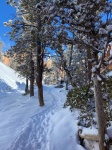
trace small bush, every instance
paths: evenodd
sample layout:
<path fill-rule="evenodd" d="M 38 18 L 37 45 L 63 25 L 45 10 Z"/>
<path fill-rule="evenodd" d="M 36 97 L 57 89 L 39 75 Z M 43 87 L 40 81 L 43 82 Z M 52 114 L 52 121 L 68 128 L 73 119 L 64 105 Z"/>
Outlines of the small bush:
<path fill-rule="evenodd" d="M 64 107 L 69 106 L 70 106 L 70 108 L 71 112 L 73 108 L 76 108 L 80 110 L 80 114 L 78 119 L 79 119 L 78 125 L 81 125 L 87 127 L 91 126 L 91 122 L 93 122 L 93 113 L 95 110 L 94 102 L 93 97 L 94 96 L 93 92 L 90 87 L 90 85 L 85 85 L 85 86 L 78 88 L 80 87 L 76 87 L 68 92 L 66 104 L 65 102 Z"/>
<path fill-rule="evenodd" d="M 93 88 L 93 84 L 89 85 L 85 85 L 79 88 L 80 87 L 76 87 L 68 92 L 67 97 L 67 99 L 64 105 L 64 107 L 69 106 L 71 111 L 75 108 L 77 108 L 79 111 L 80 112 L 79 115 L 78 119 L 79 119 L 78 125 L 85 126 L 85 127 L 89 127 L 93 125 L 94 123 L 95 125 L 97 124 L 95 120 L 95 108 L 94 91 L 92 90 Z M 104 109 L 107 119 L 107 126 L 108 128 L 111 124 L 112 118 L 112 77 L 108 77 L 105 82 L 102 82 L 102 92 Z"/>

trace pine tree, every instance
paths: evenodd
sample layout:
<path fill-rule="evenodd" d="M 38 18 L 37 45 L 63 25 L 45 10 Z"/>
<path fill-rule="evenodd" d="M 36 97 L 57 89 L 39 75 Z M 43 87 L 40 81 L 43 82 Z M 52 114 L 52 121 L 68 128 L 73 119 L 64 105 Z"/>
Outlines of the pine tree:
<path fill-rule="evenodd" d="M 112 20 L 111 16 L 112 10 L 111 8 L 112 6 L 110 2 L 105 0 L 101 1 L 89 1 L 87 0 L 83 1 L 74 1 L 76 2 L 70 1 L 54 1 L 55 5 L 55 9 L 57 9 L 58 10 L 57 15 L 58 16 L 57 23 L 58 21 L 63 32 L 66 31 L 67 33 L 67 31 L 71 33 L 71 36 L 63 36 L 62 31 L 60 35 L 60 43 L 62 39 L 65 43 L 70 43 L 70 42 L 79 47 L 83 47 L 83 49 L 87 50 L 88 61 L 88 78 L 90 82 L 91 75 L 90 71 L 91 67 L 92 69 L 94 84 L 94 89 L 95 109 L 97 114 L 98 120 L 98 124 L 99 144 L 100 150 L 104 150 L 105 148 L 104 143 L 105 143 L 106 125 L 106 119 L 104 111 L 102 96 L 101 88 L 101 82 L 103 81 L 103 77 L 101 73 L 100 72 L 102 64 L 103 66 L 105 56 L 105 52 L 109 43 L 111 39 L 112 25 Z M 105 23 L 102 19 L 102 15 L 105 15 Z M 74 36 L 73 38 L 72 34 L 74 30 Z M 101 57 L 99 59 L 99 52 Z M 59 25 L 57 28 L 59 29 Z M 92 62 L 92 64 L 89 63 L 90 62 Z"/>
<path fill-rule="evenodd" d="M 34 69 L 35 67 L 35 77 L 38 88 L 38 95 L 40 106 L 42 106 L 44 105 L 43 94 L 42 77 L 43 73 L 43 63 L 44 53 L 44 49 L 46 46 L 46 42 L 47 44 L 45 37 L 46 37 L 45 33 L 46 23 L 46 19 L 48 18 L 46 14 L 49 9 L 50 1 L 36 1 L 36 0 L 32 2 L 31 0 L 26 1 L 20 0 L 19 2 L 13 1 L 7 3 L 9 3 L 13 6 L 15 7 L 16 5 L 17 14 L 17 18 L 14 20 L 4 24 L 11 26 L 12 30 L 11 34 L 10 32 L 11 39 L 15 40 L 17 44 L 19 41 L 19 48 L 21 45 L 21 52 L 19 49 L 20 54 L 23 55 L 21 54 L 27 53 L 27 48 L 30 47 L 33 51 L 33 56 L 35 56 Z M 31 60 L 30 60 L 31 62 L 33 61 Z M 25 49 L 25 52 L 24 51 Z M 34 60 L 34 57 L 33 58 Z"/>

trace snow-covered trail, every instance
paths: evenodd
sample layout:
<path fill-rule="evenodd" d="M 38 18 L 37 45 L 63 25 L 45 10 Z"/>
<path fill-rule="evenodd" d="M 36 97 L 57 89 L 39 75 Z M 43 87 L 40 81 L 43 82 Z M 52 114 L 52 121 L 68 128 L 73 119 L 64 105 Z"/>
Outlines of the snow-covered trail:
<path fill-rule="evenodd" d="M 41 150 L 39 149 L 44 150 L 44 149 L 46 150 L 48 149 L 46 143 L 48 144 L 48 139 L 46 138 L 49 138 L 48 135 L 50 123 L 51 116 L 53 115 L 53 107 L 57 106 L 56 105 L 56 103 L 50 93 L 50 90 L 46 90 L 44 93 L 44 97 L 47 97 L 45 96 L 46 94 L 48 99 L 45 98 L 45 100 L 46 106 L 42 107 L 39 111 L 38 109 L 38 113 L 37 113 L 30 118 L 29 117 L 29 121 L 25 128 L 22 130 L 17 138 L 10 147 L 9 150 L 38 150 L 36 149 Z M 48 95 L 49 93 L 49 97 Z M 51 104 L 48 104 L 49 103 Z"/>
<path fill-rule="evenodd" d="M 38 150 L 51 150 L 51 142 L 53 139 L 52 135 L 51 134 L 52 131 L 54 126 L 51 122 L 52 116 L 54 115 L 55 111 L 58 111 L 60 107 L 61 108 L 63 107 L 63 103 L 59 97 L 60 96 L 55 97 L 57 96 L 53 93 L 55 92 L 59 95 L 57 92 L 59 92 L 59 89 L 54 91 L 52 87 L 46 87 L 44 85 L 44 92 L 45 106 L 38 110 L 37 114 L 33 115 L 30 119 L 29 117 L 29 121 L 25 128 L 22 130 L 17 138 L 9 148 L 9 150 Z M 47 100 L 46 98 L 47 96 Z"/>
<path fill-rule="evenodd" d="M 61 89 L 55 89 L 52 87 L 48 86 L 44 86 L 44 92 L 45 106 L 40 109 L 36 114 L 29 118 L 29 122 L 28 123 L 19 134 L 19 136 L 13 142 L 9 148 L 6 150 L 73 150 L 75 149 L 80 150 L 81 148 L 84 149 L 79 145 L 72 144 L 76 142 L 73 141 L 77 141 L 77 137 L 73 135 L 75 135 L 77 131 L 76 128 L 73 130 L 69 131 L 71 134 L 71 136 L 68 136 L 67 131 L 68 132 L 67 128 L 74 128 L 68 126 L 73 126 L 76 124 L 69 124 L 69 121 L 68 123 L 66 119 L 66 124 L 65 125 L 61 122 L 63 121 L 61 120 L 69 118 L 73 119 L 74 116 L 70 116 L 64 109 L 62 110 L 63 105 L 66 97 L 66 93 L 65 90 Z M 62 139 L 65 137 L 63 136 L 67 136 L 69 137 L 65 139 L 67 140 L 62 142 Z M 65 130 L 64 135 L 63 132 L 61 134 L 61 130 Z M 56 114 L 60 112 L 60 116 Z M 63 124 L 63 126 L 59 124 Z M 60 123 L 59 121 L 60 119 Z"/>
<path fill-rule="evenodd" d="M 2 92 L 2 98 L 0 94 L 0 150 L 4 150 L 8 148 L 7 147 L 11 146 L 10 145 L 18 135 L 19 133 L 22 129 L 27 124 L 29 117 L 30 117 L 36 113 L 37 107 L 37 102 L 27 96 L 22 96 L 22 93 L 17 92 L 15 93 L 14 91 L 14 93 L 10 91 L 10 93 L 6 93 L 4 96 Z M 32 111 L 31 109 L 32 107 Z"/>
<path fill-rule="evenodd" d="M 35 88 L 35 97 L 30 97 L 29 95 L 25 96 L 21 95 L 24 93 L 24 88 L 25 84 L 23 79 L 18 78 L 14 71 L 8 67 L 0 63 L 0 69 L 1 67 L 0 76 L 0 150 L 85 150 L 78 144 L 77 133 L 77 112 L 71 113 L 69 108 L 63 109 L 63 107 L 66 97 L 66 92 L 64 88 L 55 88 L 54 86 L 50 86 L 44 85 L 44 96 L 45 106 L 40 108 L 38 101 L 37 94 L 37 88 Z"/>

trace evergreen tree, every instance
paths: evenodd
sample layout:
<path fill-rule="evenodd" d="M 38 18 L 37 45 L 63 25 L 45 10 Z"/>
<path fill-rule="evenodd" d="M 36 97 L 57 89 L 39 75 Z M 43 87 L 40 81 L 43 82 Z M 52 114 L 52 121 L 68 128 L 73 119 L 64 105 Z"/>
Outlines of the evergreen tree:
<path fill-rule="evenodd" d="M 17 13 L 17 18 L 14 20 L 4 24 L 7 25 L 11 26 L 12 32 L 10 33 L 11 39 L 15 40 L 16 42 L 20 42 L 19 45 L 20 47 L 21 45 L 21 52 L 19 49 L 20 54 L 27 53 L 27 49 L 24 53 L 24 49 L 27 47 L 31 46 L 33 49 L 33 56 L 35 56 L 36 60 L 34 63 L 35 73 L 35 77 L 38 88 L 38 95 L 40 106 L 42 106 L 44 105 L 43 94 L 42 77 L 43 73 L 43 66 L 44 50 L 47 44 L 46 39 L 46 30 L 47 24 L 46 26 L 46 21 L 48 18 L 48 16 L 46 15 L 49 9 L 51 3 L 49 2 L 51 1 L 38 1 L 34 0 L 33 3 L 31 0 L 25 1 L 21 0 L 17 2 L 13 0 L 14 1 L 10 1 L 6 2 L 9 3 L 13 6 L 16 7 Z"/>
<path fill-rule="evenodd" d="M 55 5 L 54 9 L 58 11 L 57 14 L 58 18 L 57 21 L 61 25 L 56 27 L 59 29 L 61 28 L 63 32 L 60 33 L 58 37 L 61 36 L 59 41 L 60 43 L 62 39 L 63 40 L 65 44 L 70 42 L 79 47 L 83 47 L 83 49 L 87 50 L 88 64 L 88 78 L 90 82 L 91 75 L 90 71 L 92 67 L 92 69 L 94 85 L 94 89 L 95 109 L 97 114 L 98 120 L 98 124 L 99 144 L 100 150 L 104 150 L 105 149 L 104 142 L 106 145 L 105 140 L 105 134 L 107 134 L 106 129 L 106 117 L 104 111 L 102 95 L 102 91 L 101 82 L 104 80 L 102 75 L 100 72 L 102 65 L 104 64 L 105 52 L 110 41 L 111 41 L 112 25 L 112 20 L 111 16 L 112 10 L 111 8 L 112 6 L 110 2 L 105 0 L 101 1 L 102 0 L 96 1 L 89 1 L 87 0 L 83 1 L 74 1 L 76 2 L 70 1 L 54 1 L 54 5 Z M 68 31 L 72 34 L 69 36 L 71 34 L 64 36 L 63 33 L 64 31 Z M 105 15 L 105 23 L 102 19 L 102 15 Z M 73 30 L 74 32 L 74 36 L 72 36 Z M 92 62 L 92 66 L 90 63 L 88 62 Z M 100 59 L 99 56 L 99 52 L 100 54 Z"/>

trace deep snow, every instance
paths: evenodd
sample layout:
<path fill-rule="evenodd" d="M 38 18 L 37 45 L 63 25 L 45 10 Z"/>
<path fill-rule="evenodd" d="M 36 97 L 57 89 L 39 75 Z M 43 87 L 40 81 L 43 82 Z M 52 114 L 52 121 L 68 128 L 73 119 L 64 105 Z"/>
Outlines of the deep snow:
<path fill-rule="evenodd" d="M 18 78 L 18 74 L 17 74 L 10 68 L 6 66 L 0 62 L 0 150 L 85 150 L 79 143 L 77 133 L 78 128 L 77 125 L 77 120 L 78 112 L 76 111 L 70 112 L 69 108 L 63 108 L 67 93 L 64 88 L 54 88 L 54 86 L 50 86 L 44 85 L 44 96 L 45 106 L 40 108 L 38 101 L 37 94 L 37 88 L 35 87 L 35 97 L 29 97 L 29 95 L 23 97 L 22 93 L 24 93 L 25 83 L 24 79 Z"/>

